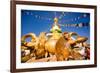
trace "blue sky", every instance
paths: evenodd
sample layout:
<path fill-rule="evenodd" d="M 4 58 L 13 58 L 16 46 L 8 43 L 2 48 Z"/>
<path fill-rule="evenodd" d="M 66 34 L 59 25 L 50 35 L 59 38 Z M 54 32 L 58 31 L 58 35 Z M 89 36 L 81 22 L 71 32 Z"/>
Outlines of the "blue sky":
<path fill-rule="evenodd" d="M 90 25 L 89 27 L 90 23 L 89 25 L 90 22 L 90 14 L 88 13 L 70 12 L 65 12 L 61 11 L 63 12 L 51 11 L 45 11 L 29 10 L 21 10 L 21 36 L 22 36 L 31 32 L 36 34 L 37 36 L 41 33 L 39 32 L 50 32 L 50 30 L 54 22 L 53 20 L 55 16 L 56 17 L 60 20 L 59 21 L 58 23 L 61 25 L 65 25 L 68 24 L 72 25 L 73 24 L 78 24 L 83 23 L 88 25 L 89 26 L 83 27 L 77 27 L 79 28 L 75 27 L 71 27 L 61 26 L 62 32 L 66 32 L 64 31 L 71 32 L 75 32 L 79 34 L 81 36 L 89 37 L 87 38 L 89 39 L 88 42 L 90 42 Z"/>

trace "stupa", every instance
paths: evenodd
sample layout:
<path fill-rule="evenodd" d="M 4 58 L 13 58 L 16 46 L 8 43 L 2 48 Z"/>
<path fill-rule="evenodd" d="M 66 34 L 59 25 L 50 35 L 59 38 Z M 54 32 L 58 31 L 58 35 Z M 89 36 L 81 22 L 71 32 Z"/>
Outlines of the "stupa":
<path fill-rule="evenodd" d="M 58 18 L 56 16 L 54 19 L 54 22 L 51 29 L 50 28 L 50 33 L 49 34 L 51 37 L 51 39 L 59 39 L 62 35 L 62 31 L 59 24 L 58 23 Z"/>
<path fill-rule="evenodd" d="M 62 32 L 60 27 L 58 23 L 58 18 L 56 16 L 54 19 L 54 23 L 51 29 L 50 30 L 51 34 L 52 32 L 56 32 L 61 33 Z"/>

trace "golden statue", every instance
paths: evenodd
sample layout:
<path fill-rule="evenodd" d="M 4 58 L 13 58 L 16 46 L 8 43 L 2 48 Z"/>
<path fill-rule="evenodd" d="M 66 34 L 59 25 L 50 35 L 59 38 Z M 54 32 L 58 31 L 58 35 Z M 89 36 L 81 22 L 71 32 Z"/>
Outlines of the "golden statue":
<path fill-rule="evenodd" d="M 80 50 L 80 48 L 79 50 L 80 46 L 77 46 L 77 45 L 82 44 L 81 47 L 85 47 L 84 45 L 87 45 L 83 43 L 88 39 L 86 37 L 78 36 L 78 34 L 74 32 L 63 32 L 63 34 L 59 24 L 58 23 L 58 18 L 56 17 L 54 18 L 54 22 L 51 29 L 50 28 L 50 33 L 42 32 L 41 32 L 39 36 L 37 36 L 33 33 L 25 34 L 27 35 L 22 36 L 21 41 L 21 50 L 22 52 L 21 55 L 22 53 L 21 57 L 22 55 L 21 60 L 23 62 L 36 62 L 40 61 L 38 62 L 42 61 L 41 62 L 45 61 L 43 62 L 52 61 L 61 61 L 73 59 L 73 60 L 77 60 L 84 59 L 84 57 L 83 59 L 84 55 L 82 55 L 83 51 L 85 51 L 87 50 L 85 48 Z M 31 37 L 31 41 L 29 42 L 24 41 L 29 37 Z M 74 36 L 78 37 L 76 38 L 72 37 Z M 87 51 L 89 53 L 91 51 Z M 89 54 L 88 56 L 90 57 Z M 32 61 L 31 59 L 32 57 Z M 76 49 L 75 47 L 76 46 Z M 53 60 L 50 60 L 51 59 Z"/>

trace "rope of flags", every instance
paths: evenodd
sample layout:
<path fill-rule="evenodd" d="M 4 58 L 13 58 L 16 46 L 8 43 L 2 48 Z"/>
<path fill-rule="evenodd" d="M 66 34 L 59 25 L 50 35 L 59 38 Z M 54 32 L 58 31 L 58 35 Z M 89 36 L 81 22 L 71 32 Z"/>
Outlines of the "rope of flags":
<path fill-rule="evenodd" d="M 60 16 L 58 18 L 57 15 L 56 11 L 55 13 L 54 11 L 54 16 L 56 17 L 59 19 L 59 23 L 62 23 L 58 25 L 62 26 L 60 27 L 85 27 L 89 26 L 89 23 L 85 23 L 73 24 L 61 24 L 64 22 L 67 23 L 67 22 L 71 22 L 79 20 L 79 19 L 87 17 L 88 16 L 84 13 L 83 15 L 73 18 L 66 20 L 62 19 L 64 20 L 60 20 L 65 16 L 66 16 L 65 12 L 62 12 Z M 25 14 L 29 15 L 33 15 L 34 17 L 39 19 L 44 20 L 52 21 L 53 19 L 53 18 L 41 16 L 36 14 L 31 13 L 33 12 L 28 12 L 28 10 Z"/>
<path fill-rule="evenodd" d="M 63 27 L 63 26 L 66 27 L 88 27 L 90 25 L 87 23 L 81 23 L 77 24 L 58 24 Z"/>

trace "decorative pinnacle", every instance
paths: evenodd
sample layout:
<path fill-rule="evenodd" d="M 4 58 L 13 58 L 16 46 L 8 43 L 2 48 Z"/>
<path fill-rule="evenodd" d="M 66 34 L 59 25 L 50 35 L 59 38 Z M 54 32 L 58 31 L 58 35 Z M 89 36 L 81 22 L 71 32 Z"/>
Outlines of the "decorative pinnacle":
<path fill-rule="evenodd" d="M 58 23 L 58 18 L 55 17 L 54 19 L 54 23 Z"/>

